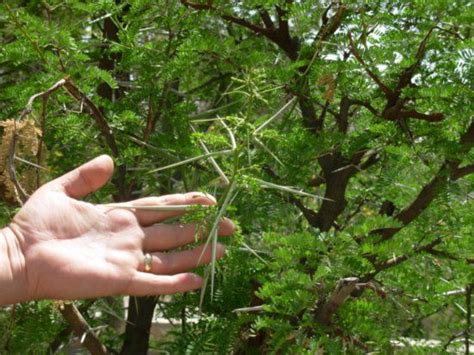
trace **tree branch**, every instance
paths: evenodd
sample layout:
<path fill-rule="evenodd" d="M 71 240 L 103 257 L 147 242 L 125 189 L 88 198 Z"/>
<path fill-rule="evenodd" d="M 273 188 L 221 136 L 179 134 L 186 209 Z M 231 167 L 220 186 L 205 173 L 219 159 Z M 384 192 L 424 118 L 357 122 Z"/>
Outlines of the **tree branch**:
<path fill-rule="evenodd" d="M 348 35 L 350 47 L 350 49 L 352 53 L 357 60 L 364 68 L 366 72 L 378 86 L 382 91 L 385 95 L 387 99 L 391 100 L 394 96 L 394 92 L 384 84 L 378 76 L 373 72 L 372 72 L 359 53 L 353 41 L 351 32 L 349 32 Z"/>
<path fill-rule="evenodd" d="M 70 77 L 67 77 L 65 80 L 64 87 L 67 89 L 68 93 L 78 101 L 83 102 L 88 109 L 90 114 L 94 119 L 96 124 L 106 141 L 114 156 L 119 157 L 119 152 L 114 135 L 104 116 L 102 112 L 83 92 L 79 90 Z"/>
<path fill-rule="evenodd" d="M 355 289 L 359 280 L 357 277 L 347 277 L 339 280 L 335 289 L 327 301 L 321 306 L 316 309 L 315 316 L 316 320 L 321 324 L 326 326 L 330 325 L 332 321 L 332 317 L 337 310 L 346 300 Z"/>
<path fill-rule="evenodd" d="M 314 215 L 312 219 L 308 221 L 312 226 L 326 232 L 331 228 L 338 217 L 344 210 L 346 205 L 345 192 L 350 180 L 357 172 L 368 168 L 378 161 L 376 154 L 372 154 L 365 162 L 361 164 L 362 160 L 366 154 L 368 150 L 360 150 L 347 160 L 339 151 L 334 151 L 319 157 L 318 161 L 321 167 L 326 184 L 325 197 L 318 212 Z"/>
<path fill-rule="evenodd" d="M 473 165 L 469 165 L 461 168 L 456 168 L 451 175 L 453 179 L 453 180 L 457 180 L 467 175 L 474 173 L 474 163 Z"/>
<path fill-rule="evenodd" d="M 99 340 L 94 333 L 75 305 L 71 303 L 64 303 L 59 306 L 60 312 L 66 320 L 70 325 L 74 334 L 79 338 L 82 345 L 86 348 L 94 355 L 103 355 L 107 354 L 107 350 L 105 346 L 101 344 Z"/>
<path fill-rule="evenodd" d="M 397 115 L 397 119 L 404 118 L 413 118 L 430 122 L 437 122 L 441 121 L 445 118 L 443 113 L 439 113 L 427 114 L 421 113 L 417 111 L 414 109 L 406 111 L 400 111 Z"/>
<path fill-rule="evenodd" d="M 356 99 L 350 99 L 351 106 L 352 105 L 357 105 L 362 106 L 369 110 L 374 116 L 379 117 L 380 115 L 380 113 L 368 102 Z"/>
<path fill-rule="evenodd" d="M 260 8 L 258 11 L 263 22 L 267 29 L 274 29 L 275 27 L 273 22 L 267 10 Z"/>
<path fill-rule="evenodd" d="M 73 331 L 73 326 L 69 323 L 67 323 L 67 326 L 57 334 L 53 341 L 49 344 L 49 353 L 54 354 L 58 349 L 61 345 L 65 338 L 69 336 Z M 78 307 L 78 310 L 81 314 L 88 311 L 89 308 L 93 305 L 95 301 L 94 299 L 90 299 L 85 302 L 85 303 Z"/>
<path fill-rule="evenodd" d="M 381 115 L 385 119 L 394 121 L 411 118 L 433 122 L 441 121 L 446 117 L 441 113 L 424 114 L 419 112 L 415 109 L 409 109 L 405 110 L 404 107 L 408 100 L 401 97 L 402 90 L 410 84 L 414 74 L 420 65 L 424 57 L 426 50 L 426 45 L 429 37 L 436 26 L 436 23 L 427 33 L 419 45 L 415 57 L 416 61 L 410 66 L 402 71 L 398 78 L 397 86 L 393 90 L 383 83 L 381 79 L 369 68 L 358 51 L 354 43 L 350 31 L 348 34 L 350 49 L 352 53 L 357 60 L 364 68 L 367 73 L 382 91 L 387 99 L 386 105 Z M 376 111 L 365 106 L 375 114 Z"/>
<path fill-rule="evenodd" d="M 413 202 L 394 217 L 401 222 L 403 226 L 397 227 L 391 227 L 374 230 L 371 235 L 377 234 L 381 236 L 380 242 L 390 239 L 399 231 L 419 216 L 431 203 L 435 199 L 448 183 L 450 179 L 455 180 L 461 177 L 474 172 L 472 166 L 468 166 L 463 168 L 458 168 L 460 161 L 453 161 L 447 159 L 440 167 L 437 174 L 433 177 L 431 181 L 423 187 Z M 474 146 L 474 122 L 472 122 L 466 131 L 461 137 L 460 142 L 459 153 L 461 154 L 466 152 Z"/>
<path fill-rule="evenodd" d="M 398 82 L 395 88 L 395 93 L 399 96 L 404 88 L 409 85 L 414 74 L 416 70 L 419 66 L 424 58 L 426 51 L 426 45 L 429 38 L 431 34 L 437 25 L 437 21 L 429 30 L 424 37 L 420 43 L 415 57 L 416 62 L 404 70 L 403 70 L 399 77 Z"/>
<path fill-rule="evenodd" d="M 258 34 L 261 34 L 267 36 L 270 32 L 266 29 L 242 18 L 233 15 L 225 14 L 219 15 L 224 19 L 228 21 L 242 26 Z M 185 0 L 179 0 L 184 6 L 192 8 L 199 11 L 206 10 L 210 10 L 217 11 L 217 9 L 212 6 L 212 2 L 208 2 L 207 4 L 199 4 L 195 3 Z"/>
<path fill-rule="evenodd" d="M 382 271 L 395 266 L 407 260 L 417 254 L 423 252 L 432 250 L 434 246 L 441 244 L 443 242 L 442 238 L 436 238 L 431 242 L 423 246 L 419 246 L 414 248 L 412 254 L 407 254 L 392 258 L 383 262 L 375 263 L 374 268 L 375 266 L 375 272 L 371 275 L 370 280 L 377 274 Z M 363 279 L 366 280 L 365 276 Z"/>
<path fill-rule="evenodd" d="M 329 19 L 327 18 L 328 10 L 333 6 L 333 2 L 328 8 L 327 7 L 322 16 L 322 25 L 315 38 L 314 43 L 318 44 L 326 40 L 335 33 L 340 26 L 342 22 L 344 14 L 347 8 L 343 5 L 340 5 L 333 16 Z"/>

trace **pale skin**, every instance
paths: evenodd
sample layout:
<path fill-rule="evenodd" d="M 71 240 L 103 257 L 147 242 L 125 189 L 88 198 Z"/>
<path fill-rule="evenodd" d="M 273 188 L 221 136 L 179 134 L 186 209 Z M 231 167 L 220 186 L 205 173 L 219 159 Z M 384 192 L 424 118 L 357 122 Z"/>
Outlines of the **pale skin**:
<path fill-rule="evenodd" d="M 176 248 L 195 241 L 196 224 L 162 224 L 167 219 L 183 212 L 163 212 L 116 208 L 84 202 L 79 199 L 103 186 L 112 177 L 113 163 L 110 157 L 103 155 L 46 184 L 34 193 L 8 226 L 1 230 L 0 241 L 0 305 L 43 299 L 78 299 L 117 295 L 156 295 L 190 291 L 201 287 L 203 282 L 199 276 L 189 271 L 201 264 L 208 263 L 211 258 L 210 247 L 203 252 L 203 246 L 184 251 L 171 251 Z M 134 206 L 155 205 L 211 205 L 216 203 L 214 197 L 198 192 L 157 197 L 149 197 L 128 202 Z M 231 235 L 234 229 L 232 222 L 226 219 L 220 223 L 219 235 Z M 150 253 L 153 257 L 151 272 L 145 272 L 144 253 Z M 225 254 L 224 246 L 219 243 L 217 253 L 218 259 Z"/>

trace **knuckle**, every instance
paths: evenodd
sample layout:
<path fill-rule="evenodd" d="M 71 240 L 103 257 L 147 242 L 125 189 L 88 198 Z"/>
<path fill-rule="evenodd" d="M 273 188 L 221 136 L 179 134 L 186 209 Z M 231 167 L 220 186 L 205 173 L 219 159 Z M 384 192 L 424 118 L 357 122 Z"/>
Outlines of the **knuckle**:
<path fill-rule="evenodd" d="M 137 221 L 135 215 L 131 212 L 126 210 L 120 209 L 114 209 L 109 212 L 109 215 L 111 219 L 112 227 L 117 230 L 123 229 L 126 228 L 133 226 L 137 224 Z"/>

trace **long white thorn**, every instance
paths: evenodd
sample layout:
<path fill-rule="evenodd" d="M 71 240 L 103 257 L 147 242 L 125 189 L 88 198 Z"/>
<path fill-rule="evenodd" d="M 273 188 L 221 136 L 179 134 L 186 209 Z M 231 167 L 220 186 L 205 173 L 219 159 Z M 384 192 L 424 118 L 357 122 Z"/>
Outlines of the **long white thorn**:
<path fill-rule="evenodd" d="M 225 185 L 229 185 L 230 183 L 229 179 L 227 177 L 216 161 L 211 154 L 209 150 L 202 140 L 198 139 L 199 142 L 203 150 L 205 151 L 206 155 L 210 155 L 208 157 L 211 163 L 223 181 L 224 181 Z M 191 125 L 191 128 L 194 133 L 197 133 L 196 129 Z M 232 150 L 229 151 L 232 152 Z"/>
<path fill-rule="evenodd" d="M 224 150 L 216 152 L 212 152 L 212 153 L 207 150 L 206 154 L 201 155 L 196 157 L 194 157 L 175 163 L 162 167 L 151 170 L 149 173 L 154 173 L 156 172 L 165 170 L 179 166 L 192 162 L 203 159 L 210 158 L 214 161 L 213 157 L 218 156 L 227 155 L 232 153 L 232 150 Z"/>
<path fill-rule="evenodd" d="M 272 116 L 266 121 L 257 128 L 253 133 L 253 135 L 256 135 L 268 125 L 273 121 L 280 116 L 280 114 L 284 112 L 284 111 L 298 98 L 294 97 L 283 106 Z"/>
<path fill-rule="evenodd" d="M 333 200 L 324 197 L 312 194 L 287 186 L 279 185 L 255 178 L 251 178 L 254 180 L 258 182 L 261 186 L 266 188 L 270 188 L 299 195 L 307 197 L 315 198 L 316 199 L 332 201 Z"/>

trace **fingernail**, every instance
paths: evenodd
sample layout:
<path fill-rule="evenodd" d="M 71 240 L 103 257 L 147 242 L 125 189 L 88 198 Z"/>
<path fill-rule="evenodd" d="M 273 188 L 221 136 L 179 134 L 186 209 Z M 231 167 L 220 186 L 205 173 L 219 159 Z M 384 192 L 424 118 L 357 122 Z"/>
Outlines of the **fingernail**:
<path fill-rule="evenodd" d="M 200 193 L 196 193 L 191 197 L 194 199 L 198 198 L 205 197 L 214 202 L 215 203 L 217 202 L 214 196 L 211 195 L 207 193 L 199 192 Z"/>
<path fill-rule="evenodd" d="M 216 203 L 217 202 L 216 198 L 212 195 L 207 193 L 203 193 L 204 196 L 212 201 Z"/>

